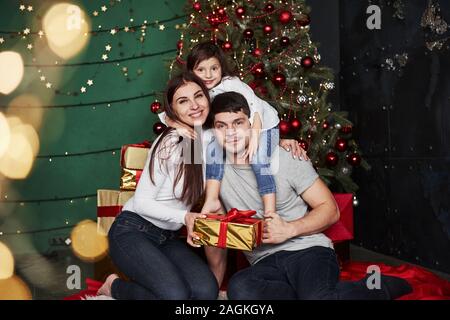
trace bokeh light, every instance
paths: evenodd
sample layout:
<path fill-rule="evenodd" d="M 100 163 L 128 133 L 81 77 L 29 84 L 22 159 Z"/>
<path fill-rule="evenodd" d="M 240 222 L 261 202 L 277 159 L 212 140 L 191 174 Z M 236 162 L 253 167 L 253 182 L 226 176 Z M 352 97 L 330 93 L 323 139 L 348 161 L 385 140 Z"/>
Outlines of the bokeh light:
<path fill-rule="evenodd" d="M 14 272 L 14 258 L 10 250 L 6 245 L 1 242 L 0 243 L 0 280 L 5 279 L 7 279 L 13 276 Z"/>
<path fill-rule="evenodd" d="M 87 22 L 87 18 L 83 10 L 79 7 L 73 4 L 67 3 L 60 3 L 51 7 L 44 16 L 43 23 L 44 32 L 47 38 L 49 46 L 53 52 L 63 59 L 67 59 L 72 57 L 80 52 L 85 47 L 89 40 L 89 23 Z"/>
<path fill-rule="evenodd" d="M 0 93 L 7 95 L 16 89 L 19 85 L 22 80 L 24 73 L 24 64 L 21 55 L 16 52 L 12 51 L 4 51 L 0 53 Z"/>
<path fill-rule="evenodd" d="M 29 174 L 32 168 L 35 157 L 39 150 L 39 139 L 37 133 L 31 125 L 25 124 L 17 117 L 8 117 L 7 120 L 9 124 L 10 132 L 10 143 L 4 155 L 0 159 L 0 172 L 6 177 L 12 179 L 25 179 Z"/>
<path fill-rule="evenodd" d="M 0 159 L 7 150 L 10 142 L 10 130 L 9 125 L 4 115 L 0 111 Z"/>
<path fill-rule="evenodd" d="M 6 114 L 8 117 L 15 116 L 20 118 L 22 122 L 32 125 L 37 132 L 40 128 L 41 127 L 44 110 L 45 109 L 41 109 L 42 103 L 39 98 L 33 95 L 29 94 L 23 94 L 16 97 L 8 104 L 8 108 Z"/>
<path fill-rule="evenodd" d="M 83 220 L 75 226 L 71 233 L 71 243 L 72 249 L 75 255 L 84 261 L 91 262 L 99 261 L 107 255 L 108 249 L 108 241 L 106 236 L 101 234 L 97 233 L 97 225 L 94 221 L 90 220 Z"/>
<path fill-rule="evenodd" d="M 32 294 L 29 288 L 25 283 L 25 282 L 15 275 L 7 279 L 0 280 L 0 300 L 32 300 Z"/>

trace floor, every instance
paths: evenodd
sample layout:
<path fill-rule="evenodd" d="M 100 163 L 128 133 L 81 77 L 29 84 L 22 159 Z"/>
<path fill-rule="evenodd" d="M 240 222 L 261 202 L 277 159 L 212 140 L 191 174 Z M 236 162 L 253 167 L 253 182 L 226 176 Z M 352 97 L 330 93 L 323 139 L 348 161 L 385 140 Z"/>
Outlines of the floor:
<path fill-rule="evenodd" d="M 30 289 L 35 300 L 59 300 L 67 296 L 74 294 L 80 290 L 76 288 L 70 289 L 67 285 L 74 282 L 69 278 L 73 274 L 67 271 L 70 266 L 78 266 L 80 271 L 81 285 L 81 290 L 86 288 L 84 281 L 87 277 L 92 278 L 94 274 L 94 268 L 93 264 L 84 262 L 74 256 L 70 250 L 63 250 L 47 255 L 27 255 L 16 258 L 16 274 L 26 282 Z M 351 259 L 355 261 L 375 261 L 392 265 L 397 265 L 405 263 L 395 258 L 383 255 L 357 246 L 351 245 L 350 250 Z M 450 274 L 430 270 L 439 276 L 450 281 Z"/>

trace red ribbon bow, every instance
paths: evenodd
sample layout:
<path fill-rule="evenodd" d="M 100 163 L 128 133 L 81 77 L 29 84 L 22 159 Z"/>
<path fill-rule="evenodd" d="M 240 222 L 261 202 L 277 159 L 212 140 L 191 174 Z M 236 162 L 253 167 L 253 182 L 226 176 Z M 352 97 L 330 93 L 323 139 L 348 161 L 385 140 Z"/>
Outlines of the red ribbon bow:
<path fill-rule="evenodd" d="M 229 222 L 250 223 L 260 222 L 261 220 L 250 218 L 257 212 L 254 210 L 240 210 L 233 208 L 229 210 L 227 214 L 223 215 L 208 215 L 208 218 L 220 220 L 220 225 L 218 241 L 217 247 L 222 248 L 226 248 L 227 238 L 227 225 Z M 262 226 L 260 226 L 257 231 L 257 244 L 261 243 L 262 237 Z"/>

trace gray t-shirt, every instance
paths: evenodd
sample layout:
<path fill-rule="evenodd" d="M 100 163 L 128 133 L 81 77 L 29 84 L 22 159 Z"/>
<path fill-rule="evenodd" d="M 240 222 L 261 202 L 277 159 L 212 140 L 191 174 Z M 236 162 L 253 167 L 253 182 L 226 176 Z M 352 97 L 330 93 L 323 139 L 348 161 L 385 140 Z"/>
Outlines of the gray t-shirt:
<path fill-rule="evenodd" d="M 295 220 L 304 216 L 308 211 L 308 205 L 302 199 L 301 194 L 306 190 L 319 178 L 310 161 L 293 159 L 291 153 L 281 148 L 277 147 L 274 151 L 271 160 L 271 170 L 274 176 L 277 190 L 276 195 L 276 208 L 277 212 L 284 220 L 289 221 Z M 240 165 L 226 164 L 220 192 L 220 197 L 227 211 L 232 208 L 236 208 L 240 210 L 256 210 L 258 213 L 252 217 L 259 218 L 263 218 L 263 202 L 258 190 L 256 178 L 250 165 Z M 269 255 L 282 250 L 295 251 L 309 248 L 315 246 L 320 246 L 334 248 L 331 240 L 322 233 L 314 234 L 314 235 L 292 238 L 281 244 L 262 244 L 256 248 L 251 252 L 243 251 L 251 264 L 254 264 L 263 258 Z"/>

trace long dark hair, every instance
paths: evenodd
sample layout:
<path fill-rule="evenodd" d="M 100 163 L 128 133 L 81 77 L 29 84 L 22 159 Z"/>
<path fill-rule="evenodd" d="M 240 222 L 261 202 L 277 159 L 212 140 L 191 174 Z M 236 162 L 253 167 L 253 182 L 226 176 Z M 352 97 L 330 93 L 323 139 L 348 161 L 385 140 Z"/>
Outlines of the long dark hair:
<path fill-rule="evenodd" d="M 206 41 L 198 44 L 193 47 L 190 52 L 187 58 L 186 67 L 188 71 L 193 71 L 199 63 L 203 61 L 213 57 L 217 58 L 220 64 L 222 71 L 222 77 L 227 76 L 236 76 L 237 73 L 231 68 L 226 56 L 222 49 L 212 41 Z"/>
<path fill-rule="evenodd" d="M 177 171 L 173 185 L 174 195 L 175 193 L 175 187 L 184 175 L 183 187 L 181 197 L 178 199 L 183 202 L 188 206 L 192 206 L 197 203 L 202 195 L 204 187 L 202 163 L 195 163 L 194 154 L 192 151 L 189 155 L 182 154 L 186 150 L 193 150 L 193 148 L 183 148 Z M 208 90 L 201 79 L 191 72 L 184 72 L 173 77 L 168 83 L 165 94 L 164 108 L 166 116 L 172 120 L 186 124 L 178 116 L 173 107 L 173 97 L 176 91 L 182 86 L 189 82 L 193 82 L 199 85 L 208 101 L 208 106 L 210 103 Z M 170 138 L 175 129 L 167 127 L 161 135 L 153 148 L 149 165 L 150 179 L 154 185 L 154 161 L 157 156 L 161 165 L 168 161 L 172 153 L 171 150 L 179 145 L 184 140 L 181 138 L 175 142 Z M 195 141 L 189 139 L 185 143 L 195 144 Z M 186 159 L 186 155 L 190 157 L 188 163 L 180 160 Z"/>

